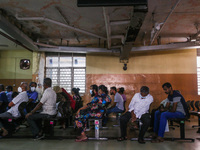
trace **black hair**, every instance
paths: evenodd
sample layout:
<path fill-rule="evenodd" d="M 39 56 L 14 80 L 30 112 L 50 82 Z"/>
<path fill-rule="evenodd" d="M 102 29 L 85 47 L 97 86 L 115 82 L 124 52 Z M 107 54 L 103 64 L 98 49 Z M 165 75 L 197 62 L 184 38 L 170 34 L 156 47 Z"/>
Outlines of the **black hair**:
<path fill-rule="evenodd" d="M 98 91 L 98 87 L 96 84 L 89 86 L 93 88 L 91 89 L 94 89 L 97 93 Z"/>
<path fill-rule="evenodd" d="M 141 93 L 149 94 L 149 88 L 146 86 L 142 86 L 140 90 Z"/>
<path fill-rule="evenodd" d="M 74 95 L 78 96 L 80 100 L 82 99 L 79 93 L 80 89 L 78 88 L 72 88 L 72 91 L 76 94 Z"/>
<path fill-rule="evenodd" d="M 72 88 L 72 91 L 76 94 L 74 95 L 79 95 L 79 93 L 80 89 L 78 88 Z"/>
<path fill-rule="evenodd" d="M 4 85 L 2 84 L 0 84 L 0 88 L 3 92 L 4 90 Z"/>
<path fill-rule="evenodd" d="M 119 93 L 122 94 L 124 93 L 124 87 L 120 87 L 122 88 L 119 88 Z"/>
<path fill-rule="evenodd" d="M 112 86 L 114 87 L 109 88 L 116 91 L 117 91 L 116 87 Z"/>
<path fill-rule="evenodd" d="M 9 90 L 13 91 L 13 87 L 10 85 L 9 84 L 6 88 L 7 89 L 11 89 Z"/>
<path fill-rule="evenodd" d="M 108 91 L 106 86 L 104 85 L 100 85 L 99 87 L 99 91 L 100 89 L 106 94 L 108 94 Z"/>
<path fill-rule="evenodd" d="M 44 84 L 49 87 L 51 87 L 52 83 L 52 80 L 49 78 L 45 78 L 44 80 Z"/>
<path fill-rule="evenodd" d="M 16 92 L 13 92 L 12 94 L 12 98 L 14 98 L 20 93 Z"/>
<path fill-rule="evenodd" d="M 35 84 L 37 87 L 37 83 L 35 82 L 30 82 L 29 84 L 29 88 L 32 84 Z"/>
<path fill-rule="evenodd" d="M 168 82 L 167 82 L 163 84 L 162 87 L 163 89 L 166 85 L 167 88 L 169 88 L 173 86 Z"/>

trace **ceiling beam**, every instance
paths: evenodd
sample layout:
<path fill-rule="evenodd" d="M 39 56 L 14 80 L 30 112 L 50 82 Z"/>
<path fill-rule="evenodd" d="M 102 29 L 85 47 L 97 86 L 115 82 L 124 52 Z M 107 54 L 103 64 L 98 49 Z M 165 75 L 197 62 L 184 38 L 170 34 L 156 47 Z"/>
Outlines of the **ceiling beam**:
<path fill-rule="evenodd" d="M 111 33 L 110 22 L 109 15 L 108 15 L 105 7 L 103 7 L 103 12 L 105 23 L 107 37 L 107 41 L 108 47 L 106 48 L 111 49 Z"/>
<path fill-rule="evenodd" d="M 70 53 L 120 53 L 120 50 L 118 49 L 114 49 L 108 50 L 105 48 L 96 48 L 80 47 L 56 47 L 54 48 L 39 48 L 39 50 L 37 51 L 44 52 L 63 52 L 67 53 L 65 52 Z"/>
<path fill-rule="evenodd" d="M 132 47 L 131 52 L 138 52 L 151 51 L 155 51 L 170 50 L 185 49 L 187 49 L 200 48 L 200 44 L 199 44 L 192 42 L 189 42 L 185 43 L 180 43 L 172 44 L 162 45 L 148 46 L 136 47 Z"/>
<path fill-rule="evenodd" d="M 37 50 L 39 48 L 35 45 L 34 45 L 33 41 L 26 35 L 16 27 L 9 22 L 6 18 L 1 15 L 0 16 L 0 29 L 2 29 L 6 34 L 7 32 L 7 35 L 20 43 L 23 44 L 26 49 L 33 51 Z"/>
<path fill-rule="evenodd" d="M 48 22 L 61 26 L 65 27 L 71 30 L 75 31 L 88 35 L 98 38 L 106 40 L 106 38 L 102 36 L 100 36 L 96 34 L 86 31 L 82 29 L 78 28 L 62 23 L 48 18 L 42 17 L 18 17 L 18 15 L 14 16 L 18 19 L 16 20 L 27 21 L 44 21 Z"/>
<path fill-rule="evenodd" d="M 156 31 L 150 42 L 150 45 L 152 45 L 152 44 L 157 37 L 158 37 L 165 25 L 167 21 L 174 11 L 180 2 L 182 0 L 177 0 L 177 1 L 170 12 L 169 13 L 167 17 L 165 19 L 162 26 L 161 25 L 160 30 Z"/>

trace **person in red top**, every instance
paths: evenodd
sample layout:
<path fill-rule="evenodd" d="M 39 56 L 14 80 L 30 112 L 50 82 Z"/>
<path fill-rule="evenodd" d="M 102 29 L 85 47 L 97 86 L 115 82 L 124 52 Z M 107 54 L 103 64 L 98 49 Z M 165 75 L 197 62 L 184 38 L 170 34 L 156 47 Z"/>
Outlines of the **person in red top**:
<path fill-rule="evenodd" d="M 62 92 L 63 92 L 67 95 L 70 100 L 71 103 L 70 104 L 71 107 L 74 111 L 76 103 L 72 96 L 63 88 L 61 88 Z"/>

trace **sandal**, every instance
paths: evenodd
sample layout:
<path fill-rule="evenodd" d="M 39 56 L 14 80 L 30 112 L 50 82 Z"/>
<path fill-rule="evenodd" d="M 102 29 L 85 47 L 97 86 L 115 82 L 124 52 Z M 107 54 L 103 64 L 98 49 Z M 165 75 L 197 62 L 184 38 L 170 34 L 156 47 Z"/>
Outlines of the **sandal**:
<path fill-rule="evenodd" d="M 117 138 L 117 141 L 122 141 L 127 140 L 127 137 L 121 137 Z"/>
<path fill-rule="evenodd" d="M 85 142 L 89 139 L 87 137 L 85 138 L 81 139 L 83 138 L 77 139 L 74 141 L 76 142 Z"/>

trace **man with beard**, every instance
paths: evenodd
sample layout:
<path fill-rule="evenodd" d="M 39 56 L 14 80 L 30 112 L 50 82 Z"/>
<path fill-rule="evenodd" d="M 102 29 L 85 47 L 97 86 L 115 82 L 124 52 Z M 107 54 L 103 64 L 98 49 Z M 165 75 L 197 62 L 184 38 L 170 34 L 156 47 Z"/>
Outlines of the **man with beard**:
<path fill-rule="evenodd" d="M 155 112 L 154 125 L 154 131 L 155 133 L 154 137 L 158 137 L 156 139 L 151 142 L 156 143 L 162 142 L 165 140 L 163 139 L 164 135 L 165 129 L 167 122 L 168 119 L 185 118 L 186 115 L 187 117 L 189 113 L 187 107 L 185 100 L 181 94 L 175 90 L 174 91 L 171 84 L 167 82 L 162 85 L 162 87 L 164 91 L 168 96 L 167 99 L 167 103 L 165 107 L 162 112 L 159 110 Z M 172 108 L 170 109 L 169 105 L 172 105 Z"/>
<path fill-rule="evenodd" d="M 111 95 L 114 95 L 114 104 L 111 106 L 112 107 L 107 110 L 107 115 L 113 112 L 116 113 L 122 113 L 124 110 L 124 102 L 122 97 L 117 91 L 116 87 L 111 87 L 110 92 Z"/>

